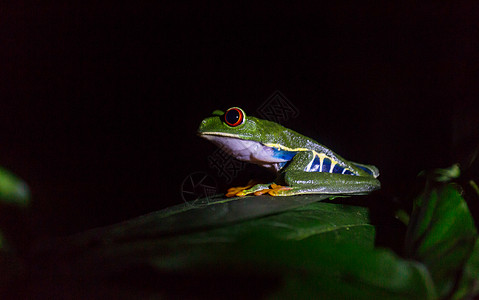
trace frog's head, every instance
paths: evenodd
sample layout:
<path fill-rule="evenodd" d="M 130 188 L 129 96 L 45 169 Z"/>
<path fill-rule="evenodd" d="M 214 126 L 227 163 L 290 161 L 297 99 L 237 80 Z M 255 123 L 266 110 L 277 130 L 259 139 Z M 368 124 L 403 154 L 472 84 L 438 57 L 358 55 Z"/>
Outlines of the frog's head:
<path fill-rule="evenodd" d="M 229 137 L 238 139 L 259 141 L 261 130 L 261 122 L 264 121 L 250 116 L 247 117 L 243 110 L 237 107 L 233 107 L 224 112 L 219 110 L 213 111 L 212 116 L 203 120 L 198 130 L 199 135 L 210 140 L 210 136 L 214 136 Z"/>
<path fill-rule="evenodd" d="M 265 166 L 270 163 L 276 163 L 281 161 L 274 157 L 275 151 L 273 148 L 266 146 L 266 144 L 274 143 L 278 132 L 284 131 L 285 128 L 276 123 L 246 115 L 242 109 L 237 107 L 232 107 L 225 112 L 219 111 L 214 111 L 212 116 L 203 120 L 198 130 L 198 134 L 202 137 L 209 140 L 231 155 L 240 160 L 247 161 L 263 165 Z"/>

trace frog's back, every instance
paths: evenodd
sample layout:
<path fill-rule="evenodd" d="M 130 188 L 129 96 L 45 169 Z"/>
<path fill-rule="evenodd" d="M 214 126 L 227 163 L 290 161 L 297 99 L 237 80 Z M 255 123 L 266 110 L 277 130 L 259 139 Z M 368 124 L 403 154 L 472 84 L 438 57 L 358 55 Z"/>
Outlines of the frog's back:
<path fill-rule="evenodd" d="M 274 126 L 275 130 L 268 129 L 270 130 L 267 132 L 276 132 L 275 136 L 270 138 L 276 142 L 267 144 L 265 145 L 275 148 L 279 151 L 277 155 L 285 158 L 292 159 L 297 152 L 304 151 L 311 151 L 315 155 L 305 171 L 312 172 L 325 172 L 349 175 L 357 175 L 379 177 L 379 170 L 375 166 L 351 162 L 343 158 L 330 149 L 312 139 L 280 125 L 272 122 L 270 122 L 269 126 Z"/>

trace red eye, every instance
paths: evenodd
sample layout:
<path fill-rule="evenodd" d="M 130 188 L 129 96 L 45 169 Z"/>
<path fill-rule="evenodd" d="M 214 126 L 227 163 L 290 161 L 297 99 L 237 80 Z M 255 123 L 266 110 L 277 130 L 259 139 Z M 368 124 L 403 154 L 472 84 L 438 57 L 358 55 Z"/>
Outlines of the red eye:
<path fill-rule="evenodd" d="M 234 127 L 241 125 L 244 121 L 244 113 L 240 108 L 234 107 L 229 109 L 228 109 L 224 115 L 224 119 L 227 125 Z"/>

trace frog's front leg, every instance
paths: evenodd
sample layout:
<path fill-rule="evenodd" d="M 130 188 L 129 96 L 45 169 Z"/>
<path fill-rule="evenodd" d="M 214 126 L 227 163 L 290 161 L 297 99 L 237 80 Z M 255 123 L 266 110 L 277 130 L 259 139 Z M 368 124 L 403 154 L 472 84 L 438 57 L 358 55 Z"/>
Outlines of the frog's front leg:
<path fill-rule="evenodd" d="M 278 191 L 282 191 L 292 189 L 289 187 L 283 186 L 273 183 L 263 184 L 265 183 L 257 183 L 251 179 L 250 182 L 246 186 L 240 187 L 234 187 L 230 188 L 226 194 L 227 197 L 239 196 L 240 197 L 253 194 L 257 196 L 262 195 L 267 193 L 275 197 Z"/>
<path fill-rule="evenodd" d="M 245 196 L 250 194 L 254 194 L 254 193 L 268 188 L 270 184 L 266 184 L 258 183 L 258 182 L 254 180 L 250 180 L 246 186 L 242 186 L 229 188 L 226 194 L 227 197 L 240 196 Z"/>
<path fill-rule="evenodd" d="M 345 194 L 343 195 L 365 194 L 380 188 L 380 182 L 372 176 L 361 176 L 322 172 L 310 172 L 304 171 L 314 158 L 314 153 L 306 151 L 297 154 L 286 168 L 280 175 L 283 182 L 291 189 L 278 191 L 275 195 L 280 196 L 285 196 L 301 194 Z"/>

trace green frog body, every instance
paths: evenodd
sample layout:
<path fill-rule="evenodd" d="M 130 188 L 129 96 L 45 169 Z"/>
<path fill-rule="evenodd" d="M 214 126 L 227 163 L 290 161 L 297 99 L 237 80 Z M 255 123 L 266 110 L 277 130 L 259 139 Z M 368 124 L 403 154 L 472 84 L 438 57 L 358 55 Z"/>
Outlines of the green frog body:
<path fill-rule="evenodd" d="M 304 136 L 277 123 L 246 115 L 242 109 L 237 107 L 232 107 L 225 112 L 215 111 L 212 116 L 203 120 L 198 130 L 199 135 L 215 144 L 238 160 L 250 162 L 272 170 L 278 175 L 273 183 L 252 183 L 244 187 L 231 188 L 226 196 L 243 196 L 252 194 L 259 195 L 267 193 L 273 196 L 286 196 L 302 194 L 316 194 L 349 195 L 366 194 L 380 188 L 379 171 L 375 166 L 357 163 L 346 160 L 328 148 L 308 137 Z"/>

